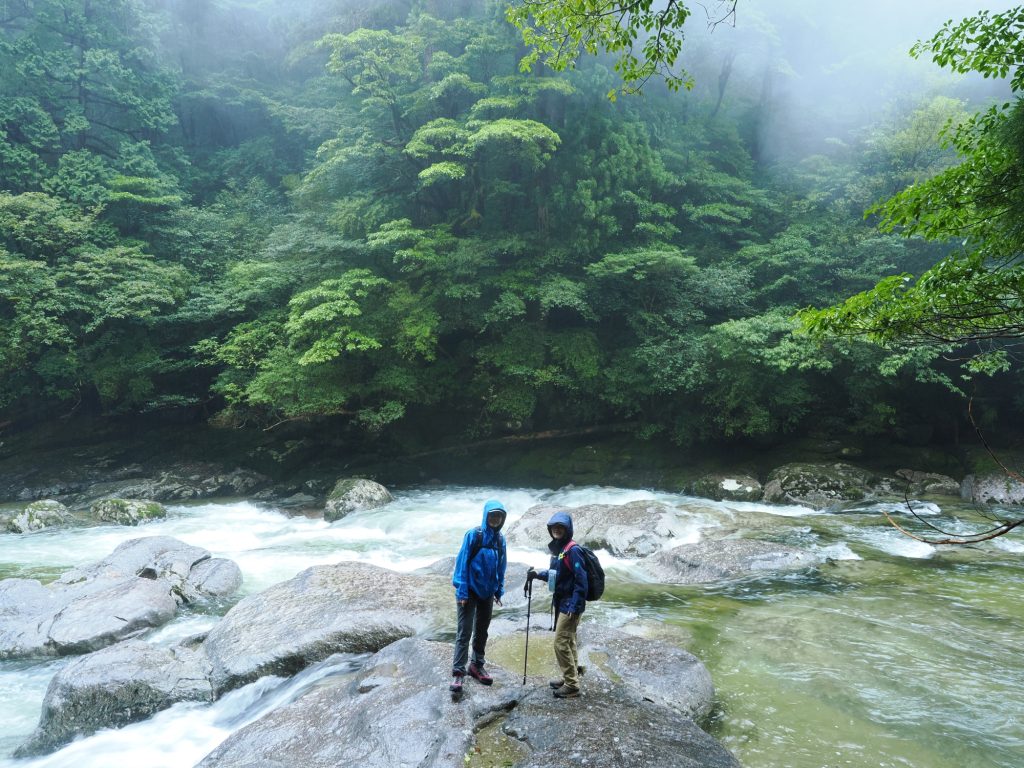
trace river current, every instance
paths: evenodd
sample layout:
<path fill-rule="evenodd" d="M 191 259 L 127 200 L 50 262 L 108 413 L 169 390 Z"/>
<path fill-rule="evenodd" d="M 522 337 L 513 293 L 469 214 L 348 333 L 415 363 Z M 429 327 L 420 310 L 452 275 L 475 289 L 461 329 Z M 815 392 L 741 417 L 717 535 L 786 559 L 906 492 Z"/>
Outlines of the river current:
<path fill-rule="evenodd" d="M 665 493 L 597 487 L 550 490 L 471 487 L 442 487 L 398 492 L 394 504 L 328 524 L 321 519 L 290 517 L 270 506 L 238 500 L 171 507 L 168 519 L 135 529 L 110 526 L 0 537 L 0 575 L 50 580 L 68 568 L 100 560 L 123 541 L 143 535 L 170 535 L 238 562 L 245 578 L 240 597 L 263 590 L 313 565 L 355 560 L 408 572 L 455 553 L 465 530 L 479 523 L 484 500 L 497 496 L 507 505 L 510 523 L 536 503 L 572 506 L 656 499 L 684 510 L 676 545 L 725 532 L 799 545 L 829 557 L 823 566 L 802 571 L 693 587 L 667 587 L 642 580 L 629 561 L 602 555 L 609 576 L 605 599 L 589 605 L 585 619 L 678 641 L 706 663 L 716 686 L 717 702 L 709 727 L 747 768 L 1020 768 L 1024 763 L 1024 539 L 1019 533 L 969 548 L 937 549 L 899 534 L 880 514 L 883 507 L 902 515 L 899 506 L 870 505 L 836 514 L 766 504 L 714 502 Z M 290 679 L 264 678 L 209 705 L 179 704 L 145 722 L 83 738 L 51 756 L 23 761 L 9 757 L 35 727 L 47 683 L 68 660 L 0 662 L 0 766 L 86 768 L 138 765 L 150 768 L 190 768 L 233 732 L 296 697 L 327 676 L 344 673 L 361 663 L 358 657 L 337 656 Z M 145 639 L 168 645 L 214 626 L 224 606 L 186 611 Z M 535 549 L 510 550 L 509 561 L 545 564 L 544 541 Z M 922 511 L 957 527 L 957 509 L 928 506 Z"/>

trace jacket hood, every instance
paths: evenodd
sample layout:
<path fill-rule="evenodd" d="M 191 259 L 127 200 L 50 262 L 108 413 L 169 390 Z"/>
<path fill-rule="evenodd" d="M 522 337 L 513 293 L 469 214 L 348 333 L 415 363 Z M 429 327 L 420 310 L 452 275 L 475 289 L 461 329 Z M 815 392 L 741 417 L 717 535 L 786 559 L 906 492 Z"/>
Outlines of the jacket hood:
<path fill-rule="evenodd" d="M 549 520 L 547 524 L 549 535 L 551 526 L 558 524 L 565 526 L 567 530 L 567 535 L 564 541 L 570 541 L 573 537 L 573 524 L 571 516 L 566 512 L 556 512 Z"/>
<path fill-rule="evenodd" d="M 496 510 L 502 512 L 501 525 L 497 530 L 501 530 L 507 517 L 507 513 L 502 503 L 496 499 L 491 499 L 484 504 L 482 520 L 482 529 L 486 531 L 487 529 L 487 518 L 490 512 Z"/>

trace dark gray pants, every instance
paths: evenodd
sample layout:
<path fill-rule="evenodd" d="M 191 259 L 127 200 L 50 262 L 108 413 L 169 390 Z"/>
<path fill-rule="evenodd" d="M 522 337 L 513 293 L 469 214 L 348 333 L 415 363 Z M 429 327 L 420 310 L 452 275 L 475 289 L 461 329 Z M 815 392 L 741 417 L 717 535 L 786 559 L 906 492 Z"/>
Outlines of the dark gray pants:
<path fill-rule="evenodd" d="M 465 605 L 457 605 L 457 629 L 453 667 L 453 674 L 465 674 L 469 655 L 470 640 L 472 636 L 472 662 L 480 668 L 485 664 L 485 650 L 493 608 L 493 599 L 483 600 L 471 592 Z"/>

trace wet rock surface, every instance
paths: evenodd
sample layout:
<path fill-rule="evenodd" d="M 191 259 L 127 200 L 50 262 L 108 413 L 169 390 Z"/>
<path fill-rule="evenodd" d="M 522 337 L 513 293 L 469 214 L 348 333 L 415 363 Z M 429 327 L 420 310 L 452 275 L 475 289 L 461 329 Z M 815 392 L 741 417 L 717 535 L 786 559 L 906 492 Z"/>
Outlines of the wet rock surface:
<path fill-rule="evenodd" d="M 572 508 L 558 506 L 540 505 L 531 508 L 505 531 L 509 544 L 515 546 L 537 548 L 541 553 L 550 539 L 546 526 L 548 521 L 555 512 L 568 511 L 573 519 L 575 540 L 592 548 L 605 549 L 619 557 L 640 557 L 651 554 L 666 546 L 667 542 L 682 535 L 688 529 L 683 524 L 680 510 L 656 501 L 638 501 L 622 505 L 589 505 Z"/>
<path fill-rule="evenodd" d="M 961 494 L 964 499 L 977 503 L 988 504 L 1004 504 L 1017 505 L 1024 504 L 1024 483 L 1002 472 L 977 475 L 969 475 L 965 477 L 961 489 Z"/>
<path fill-rule="evenodd" d="M 79 524 L 78 520 L 73 516 L 66 506 L 56 500 L 47 499 L 32 502 L 19 512 L 10 512 L 0 515 L 0 530 L 12 533 L 30 533 L 47 529 L 69 527 Z"/>
<path fill-rule="evenodd" d="M 544 679 L 530 678 L 525 686 L 510 672 L 492 665 L 495 685 L 485 688 L 468 679 L 461 700 L 453 701 L 448 691 L 451 645 L 404 638 L 373 656 L 358 673 L 324 685 L 234 734 L 199 764 L 199 768 L 359 765 L 363 768 L 393 768 L 400 766 L 451 768 L 465 765 L 470 754 L 478 749 L 507 756 L 500 764 L 519 767 L 565 765 L 628 766 L 668 765 L 737 768 L 738 764 L 729 753 L 688 718 L 617 684 L 597 670 L 588 673 L 583 697 L 572 700 L 555 700 Z M 609 727 L 612 711 L 615 725 Z"/>
<path fill-rule="evenodd" d="M 358 765 L 362 768 L 377 768 L 462 766 L 477 722 L 513 706 L 520 691 L 510 674 L 494 669 L 498 676 L 494 687 L 468 686 L 463 700 L 454 704 L 447 689 L 451 659 L 451 645 L 405 638 L 374 655 L 358 673 L 321 686 L 291 704 L 277 710 L 234 734 L 198 765 L 204 768 L 295 766 L 310 768 Z"/>
<path fill-rule="evenodd" d="M 212 678 L 217 694 L 270 674 L 288 676 L 337 652 L 375 652 L 395 641 L 451 621 L 453 594 L 448 577 L 403 574 L 366 564 L 347 562 L 310 568 L 291 579 L 238 602 L 210 632 L 203 646 L 212 664 Z"/>
<path fill-rule="evenodd" d="M 863 499 L 869 494 L 874 476 L 869 470 L 841 462 L 828 464 L 818 463 L 794 463 L 781 466 L 770 473 L 764 487 L 763 498 L 766 502 L 801 505 L 817 509 L 824 509 Z"/>
<path fill-rule="evenodd" d="M 170 537 L 150 537 L 123 542 L 111 555 L 95 564 L 70 570 L 47 586 L 31 579 L 8 579 L 0 582 L 0 658 L 44 657 L 88 653 L 162 625 L 174 617 L 180 604 L 210 597 L 222 597 L 236 590 L 242 578 L 236 564 L 226 560 L 212 558 L 208 551 L 187 545 Z"/>
<path fill-rule="evenodd" d="M 787 545 L 749 539 L 727 538 L 688 544 L 664 551 L 641 561 L 638 566 L 642 572 L 657 582 L 667 584 L 694 584 L 821 565 L 825 558 L 814 553 Z"/>
<path fill-rule="evenodd" d="M 162 519 L 167 516 L 167 509 L 159 502 L 147 500 L 110 499 L 106 499 L 93 503 L 90 507 L 90 515 L 99 522 L 107 522 L 119 525 L 135 526 L 148 521 Z"/>
<path fill-rule="evenodd" d="M 182 646 L 170 648 L 152 645 L 140 640 L 129 640 L 74 660 L 54 677 L 47 689 L 38 726 L 31 736 L 16 752 L 17 758 L 52 752 L 78 736 L 89 735 L 103 728 L 118 727 L 142 720 L 178 702 L 187 701 L 208 702 L 214 700 L 209 678 L 209 665 L 202 653 Z"/>
<path fill-rule="evenodd" d="M 329 522 L 333 522 L 342 518 L 353 512 L 365 509 L 374 509 L 385 505 L 393 501 L 393 497 L 385 487 L 371 480 L 360 478 L 343 478 L 338 481 L 328 496 L 324 511 L 324 519 Z"/>
<path fill-rule="evenodd" d="M 698 721 L 710 713 L 714 700 L 714 687 L 709 671 L 699 659 L 685 650 L 660 641 L 635 636 L 585 621 L 579 631 L 580 646 L 587 662 L 588 674 L 596 668 L 612 679 L 625 681 L 628 688 L 645 699 L 658 703 Z"/>
<path fill-rule="evenodd" d="M 183 501 L 219 497 L 235 497 L 250 494 L 269 484 L 270 479 L 254 471 L 238 468 L 228 471 L 215 464 L 179 464 L 153 474 L 119 481 L 95 483 L 87 486 L 74 498 L 81 503 L 91 498 L 114 498 L 169 502 Z"/>
<path fill-rule="evenodd" d="M 704 475 L 696 480 L 689 489 L 694 495 L 715 500 L 752 501 L 757 501 L 761 499 L 763 494 L 763 486 L 757 478 L 745 473 L 714 473 Z"/>
<path fill-rule="evenodd" d="M 651 766 L 671 766 L 675 768 L 739 768 L 739 764 L 725 748 L 688 718 L 656 703 L 649 701 L 606 679 L 589 681 L 581 698 L 563 701 L 555 699 L 541 687 L 530 691 L 509 714 L 501 726 L 502 733 L 529 749 L 529 756 L 514 763 L 515 768 L 546 768 L 565 765 L 584 765 L 596 768 L 647 768 Z"/>

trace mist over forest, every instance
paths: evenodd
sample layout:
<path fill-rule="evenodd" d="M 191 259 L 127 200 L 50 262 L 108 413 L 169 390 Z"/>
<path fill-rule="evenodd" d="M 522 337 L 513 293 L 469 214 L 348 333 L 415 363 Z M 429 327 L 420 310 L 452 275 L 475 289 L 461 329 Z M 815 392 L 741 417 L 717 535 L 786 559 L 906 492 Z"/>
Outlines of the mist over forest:
<path fill-rule="evenodd" d="M 410 452 L 440 442 L 608 426 L 675 442 L 776 441 L 815 430 L 920 441 L 955 441 L 969 429 L 959 355 L 947 347 L 884 348 L 856 338 L 822 342 L 799 331 L 795 311 L 834 304 L 894 273 L 920 275 L 957 245 L 880 231 L 869 207 L 957 163 L 955 152 L 937 141 L 939 131 L 1011 93 L 1005 80 L 950 74 L 908 48 L 974 8 L 963 1 L 921 4 L 740 2 L 734 18 L 709 26 L 699 5 L 687 24 L 683 63 L 695 87 L 673 94 L 655 79 L 640 94 L 606 97 L 620 85 L 607 55 L 581 58 L 575 71 L 519 70 L 525 47 L 497 2 L 267 2 L 12 0 L 3 10 L 0 133 L 0 419 L 23 425 L 81 413 L 132 418 L 163 414 L 231 427 L 307 424 Z M 1019 373 L 1014 368 L 970 383 L 979 417 L 988 426 L 1020 418 Z"/>

